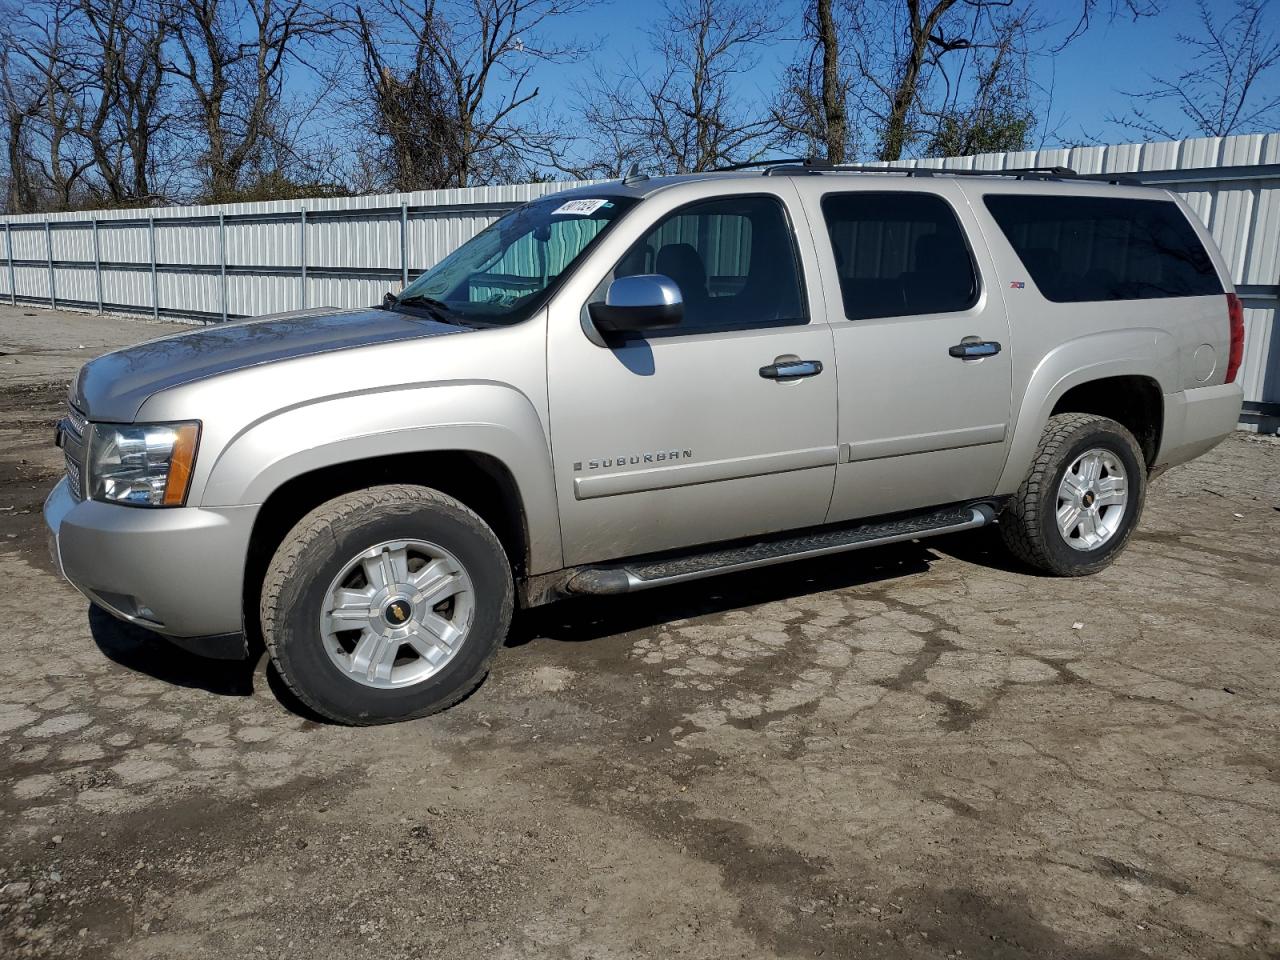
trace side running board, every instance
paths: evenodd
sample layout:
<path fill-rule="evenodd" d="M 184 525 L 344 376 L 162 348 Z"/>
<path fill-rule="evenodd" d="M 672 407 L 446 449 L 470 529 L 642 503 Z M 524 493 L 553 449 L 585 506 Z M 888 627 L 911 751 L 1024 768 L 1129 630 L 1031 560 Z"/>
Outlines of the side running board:
<path fill-rule="evenodd" d="M 871 522 L 773 539 L 758 540 L 743 545 L 660 559 L 626 561 L 622 564 L 581 569 L 569 579 L 564 589 L 572 595 L 621 594 L 800 559 L 812 558 L 880 545 L 928 537 L 985 526 L 995 519 L 996 509 L 986 502 L 971 505 L 951 506 L 895 519 Z"/>

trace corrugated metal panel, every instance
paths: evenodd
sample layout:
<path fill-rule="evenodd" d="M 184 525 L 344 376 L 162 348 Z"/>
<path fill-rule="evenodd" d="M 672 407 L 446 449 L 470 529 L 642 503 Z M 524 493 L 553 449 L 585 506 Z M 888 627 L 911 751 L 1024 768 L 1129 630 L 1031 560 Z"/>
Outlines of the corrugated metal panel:
<path fill-rule="evenodd" d="M 1268 185 L 1267 181 L 1259 181 L 1258 196 L 1254 206 L 1254 217 L 1244 270 L 1240 278 L 1245 284 L 1258 285 L 1280 283 L 1280 184 Z"/>
<path fill-rule="evenodd" d="M 148 221 L 153 219 L 159 307 L 168 314 L 203 319 L 297 309 L 304 301 L 301 260 L 305 211 L 306 305 L 348 307 L 376 303 L 385 291 L 399 286 L 403 255 L 411 278 L 435 263 L 515 205 L 580 183 L 539 183 L 351 197 L 5 217 L 9 230 L 0 243 L 5 258 L 14 261 L 12 291 L 8 269 L 0 269 L 0 297 L 16 296 L 34 302 L 49 301 L 49 254 L 52 245 L 55 291 L 60 305 L 96 305 L 98 283 L 94 275 L 93 222 L 97 220 L 102 294 L 106 307 L 150 314 L 153 308 L 152 235 Z M 1209 228 L 1227 258 L 1236 284 L 1248 285 L 1248 345 L 1243 374 L 1247 397 L 1254 402 L 1280 403 L 1280 339 L 1274 335 L 1277 296 L 1280 292 L 1280 171 L 1260 167 L 1280 165 L 1280 133 L 1170 142 L 1063 148 L 904 162 L 898 165 L 931 168 L 993 170 L 1034 166 L 1068 166 L 1083 174 L 1157 175 L 1161 184 L 1180 193 Z M 228 271 L 225 286 L 220 275 L 224 252 Z M 218 215 L 226 218 L 225 236 L 219 236 Z M 527 265 L 512 265 L 515 273 L 523 276 Z M 408 213 L 402 236 L 401 205 Z M 1176 171 L 1189 171 L 1181 184 Z M 732 274 L 730 263 L 716 268 Z"/>
<path fill-rule="evenodd" d="M 1274 319 L 1276 307 L 1275 302 L 1255 301 L 1245 298 L 1245 307 L 1246 348 L 1240 375 L 1247 402 L 1262 403 L 1280 402 L 1280 385 L 1274 367 L 1280 360 L 1280 340 L 1276 336 Z"/>

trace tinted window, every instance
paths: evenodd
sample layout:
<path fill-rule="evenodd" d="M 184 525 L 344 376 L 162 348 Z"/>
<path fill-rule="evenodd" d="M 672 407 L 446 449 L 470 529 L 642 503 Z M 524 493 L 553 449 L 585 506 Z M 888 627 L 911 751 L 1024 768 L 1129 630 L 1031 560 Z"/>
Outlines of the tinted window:
<path fill-rule="evenodd" d="M 771 197 L 734 197 L 696 203 L 667 216 L 629 250 L 614 270 L 614 277 L 653 273 L 667 275 L 680 287 L 684 303 L 684 321 L 671 334 L 761 326 L 807 323 L 800 279 L 798 257 L 790 224 L 780 203 Z"/>
<path fill-rule="evenodd" d="M 1060 302 L 1104 301 L 1222 294 L 1222 285 L 1198 236 L 1179 208 L 1171 201 L 1076 196 L 1033 196 L 1008 194 L 984 196 L 985 203 L 1041 293 L 1049 300 Z"/>
<path fill-rule="evenodd" d="M 823 196 L 822 208 L 837 266 L 845 315 L 852 319 L 949 312 L 969 309 L 976 300 L 978 286 L 966 240 L 951 208 L 941 198 L 927 194 L 858 192 Z"/>

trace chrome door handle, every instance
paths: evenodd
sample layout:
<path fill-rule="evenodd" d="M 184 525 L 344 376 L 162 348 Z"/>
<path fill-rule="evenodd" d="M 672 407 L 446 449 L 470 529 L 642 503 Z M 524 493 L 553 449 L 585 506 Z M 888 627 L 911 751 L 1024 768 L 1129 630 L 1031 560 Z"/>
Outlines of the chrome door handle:
<path fill-rule="evenodd" d="M 777 362 L 760 368 L 759 375 L 763 378 L 785 380 L 814 376 L 820 374 L 823 369 L 822 361 L 812 360 L 794 360 Z"/>
<path fill-rule="evenodd" d="M 999 342 L 992 341 L 966 340 L 950 347 L 948 352 L 951 357 L 959 358 L 964 360 L 979 359 L 998 354 L 1002 348 Z"/>

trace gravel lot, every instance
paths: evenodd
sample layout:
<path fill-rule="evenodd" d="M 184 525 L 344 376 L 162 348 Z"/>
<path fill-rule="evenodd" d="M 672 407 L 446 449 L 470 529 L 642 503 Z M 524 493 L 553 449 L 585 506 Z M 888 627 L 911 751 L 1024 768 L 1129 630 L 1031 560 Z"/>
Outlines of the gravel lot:
<path fill-rule="evenodd" d="M 292 705 L 265 665 L 205 662 L 95 612 L 50 570 L 38 506 L 60 470 L 51 436 L 70 374 L 88 355 L 175 329 L 167 325 L 0 307 L 0 613 L 7 647 L 0 682 L 0 956 L 9 957 L 483 957 L 487 958 L 780 957 L 1212 958 L 1280 955 L 1280 443 L 1243 434 L 1156 482 L 1136 541 L 1113 568 L 1085 582 L 1039 578 L 1007 561 L 989 532 L 778 568 L 605 602 L 570 602 L 524 616 L 481 690 L 444 716 L 384 728 L 347 729 L 316 723 Z"/>

